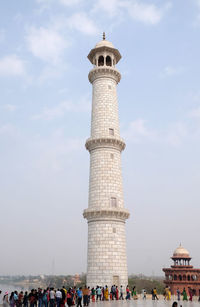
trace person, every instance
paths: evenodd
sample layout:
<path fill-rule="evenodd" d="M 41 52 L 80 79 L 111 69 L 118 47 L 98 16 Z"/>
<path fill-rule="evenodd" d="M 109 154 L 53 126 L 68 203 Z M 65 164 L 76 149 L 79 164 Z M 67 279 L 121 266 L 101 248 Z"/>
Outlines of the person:
<path fill-rule="evenodd" d="M 80 287 L 77 291 L 77 307 L 79 306 L 82 307 L 82 303 L 81 305 L 83 293 L 82 292 L 82 287 Z"/>
<path fill-rule="evenodd" d="M 154 301 L 155 299 L 158 300 L 157 291 L 156 286 L 153 290 L 154 297 Z"/>
<path fill-rule="evenodd" d="M 155 300 L 154 294 L 154 290 L 153 289 L 151 290 L 152 300 Z"/>
<path fill-rule="evenodd" d="M 198 300 L 200 303 L 200 288 L 199 291 L 199 296 Z"/>
<path fill-rule="evenodd" d="M 16 306 L 18 307 L 18 292 L 16 291 L 14 291 L 14 301 Z"/>
<path fill-rule="evenodd" d="M 88 287 L 88 305 L 90 303 L 91 291 L 90 287 Z M 104 294 L 103 295 L 104 297 Z"/>
<path fill-rule="evenodd" d="M 171 300 L 171 291 L 169 287 L 166 287 L 165 290 L 165 297 L 167 300 Z"/>
<path fill-rule="evenodd" d="M 113 285 L 111 286 L 110 295 L 110 300 L 114 300 L 114 296 Z"/>
<path fill-rule="evenodd" d="M 23 298 L 23 305 L 24 307 L 28 307 L 28 293 L 26 290 Z"/>
<path fill-rule="evenodd" d="M 49 293 L 50 297 L 50 307 L 54 307 L 55 305 L 55 292 L 53 287 L 51 288 L 50 289 L 50 295 Z"/>
<path fill-rule="evenodd" d="M 44 306 L 44 307 L 48 307 L 48 294 L 47 290 L 44 290 L 42 296 L 42 302 Z"/>
<path fill-rule="evenodd" d="M 101 300 L 104 301 L 105 300 L 104 291 L 104 287 L 101 287 Z"/>
<path fill-rule="evenodd" d="M 167 288 L 166 286 L 163 292 L 163 295 L 165 301 L 167 297 Z"/>
<path fill-rule="evenodd" d="M 94 288 L 94 286 L 91 290 L 92 302 L 95 302 L 95 296 L 96 292 Z"/>
<path fill-rule="evenodd" d="M 61 291 L 62 297 L 60 303 L 60 307 L 64 307 L 65 305 L 66 293 L 63 285 L 63 288 L 59 291 Z M 76 291 L 75 292 L 76 294 Z"/>
<path fill-rule="evenodd" d="M 62 298 L 62 293 L 59 288 L 58 290 L 57 288 L 56 294 L 55 292 L 56 302 L 57 307 L 60 307 L 60 305 Z"/>
<path fill-rule="evenodd" d="M 76 295 L 76 288 L 74 287 L 72 288 L 71 289 L 71 293 L 72 305 L 76 304 L 75 303 Z"/>
<path fill-rule="evenodd" d="M 101 301 L 101 289 L 98 285 L 97 287 L 96 292 L 96 301 L 98 301 L 98 297 Z"/>
<path fill-rule="evenodd" d="M 121 284 L 120 289 L 120 298 L 118 299 L 122 300 L 120 299 L 124 300 L 123 295 L 123 286 Z"/>
<path fill-rule="evenodd" d="M 116 286 L 116 300 L 119 300 L 119 293 L 118 286 Z"/>
<path fill-rule="evenodd" d="M 142 289 L 142 296 L 143 300 L 146 300 L 146 290 L 144 289 Z"/>
<path fill-rule="evenodd" d="M 191 288 L 189 287 L 188 286 L 189 297 L 189 301 L 192 301 L 193 297 L 193 292 Z"/>
<path fill-rule="evenodd" d="M 134 286 L 132 290 L 132 296 L 134 300 L 137 300 L 138 299 L 136 291 L 136 287 Z"/>
<path fill-rule="evenodd" d="M 11 292 L 9 299 L 9 303 L 10 307 L 14 307 L 15 305 L 14 296 L 14 292 Z"/>
<path fill-rule="evenodd" d="M 182 293 L 183 297 L 183 301 L 187 301 L 188 299 L 187 298 L 187 294 L 185 288 L 184 288 Z"/>
<path fill-rule="evenodd" d="M 109 291 L 107 285 L 106 285 L 104 293 L 105 299 L 107 302 L 109 299 Z"/>
<path fill-rule="evenodd" d="M 178 305 L 178 304 L 175 300 L 172 305 L 172 307 L 177 307 Z"/>
<path fill-rule="evenodd" d="M 115 298 L 116 300 L 116 286 L 114 285 L 113 284 L 112 288 L 113 300 Z"/>
<path fill-rule="evenodd" d="M 179 289 L 178 287 L 176 293 L 177 291 L 177 300 L 180 301 L 180 296 L 181 294 Z"/>
<path fill-rule="evenodd" d="M 126 300 L 130 300 L 131 299 L 130 296 L 130 291 L 128 286 L 127 284 L 126 291 Z"/>
<path fill-rule="evenodd" d="M 37 299 L 38 297 L 38 307 L 42 307 L 43 301 L 43 296 L 42 289 L 40 288 L 38 288 Z"/>
<path fill-rule="evenodd" d="M 169 286 L 168 291 L 168 300 L 171 300 L 171 290 Z"/>
<path fill-rule="evenodd" d="M 82 292 L 83 292 L 83 302 L 84 306 L 88 306 L 88 298 L 89 290 L 86 285 L 85 286 Z"/>
<path fill-rule="evenodd" d="M 9 307 L 8 293 L 9 292 L 5 292 L 5 293 L 3 297 L 3 307 Z"/>
<path fill-rule="evenodd" d="M 69 288 L 69 290 L 67 292 L 67 304 L 69 307 L 72 306 L 72 299 L 71 288 Z"/>
<path fill-rule="evenodd" d="M 20 291 L 18 298 L 18 306 L 21 307 L 22 307 L 23 299 L 24 296 L 23 291 Z"/>
<path fill-rule="evenodd" d="M 35 293 L 34 294 L 34 290 L 33 288 L 29 294 L 28 299 L 29 297 L 30 307 L 34 307 L 34 306 L 36 302 Z M 15 292 L 14 295 L 15 297 Z"/>

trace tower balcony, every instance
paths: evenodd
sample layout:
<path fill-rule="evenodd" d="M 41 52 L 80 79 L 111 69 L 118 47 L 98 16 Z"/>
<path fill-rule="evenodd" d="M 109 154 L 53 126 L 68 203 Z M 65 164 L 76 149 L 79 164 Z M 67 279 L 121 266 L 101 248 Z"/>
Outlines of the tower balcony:
<path fill-rule="evenodd" d="M 104 222 L 105 220 L 112 221 L 120 221 L 125 222 L 125 220 L 129 218 L 130 214 L 128 210 L 124 209 L 116 208 L 118 209 L 111 209 L 107 208 L 109 209 L 95 209 L 97 210 L 91 209 L 85 209 L 82 216 L 88 220 L 88 222 L 93 221 L 103 220 Z"/>
<path fill-rule="evenodd" d="M 119 71 L 115 68 L 113 67 L 103 66 L 99 66 L 101 67 L 96 67 L 92 69 L 89 73 L 88 78 L 91 83 L 98 78 L 107 78 L 109 77 L 115 80 L 117 84 L 118 83 L 119 83 L 121 79 L 121 75 Z"/>
<path fill-rule="evenodd" d="M 125 149 L 125 142 L 120 138 L 121 139 L 109 137 L 103 137 L 101 138 L 91 138 L 87 139 L 85 146 L 88 151 L 91 151 L 98 148 L 113 148 L 119 150 L 120 152 Z"/>

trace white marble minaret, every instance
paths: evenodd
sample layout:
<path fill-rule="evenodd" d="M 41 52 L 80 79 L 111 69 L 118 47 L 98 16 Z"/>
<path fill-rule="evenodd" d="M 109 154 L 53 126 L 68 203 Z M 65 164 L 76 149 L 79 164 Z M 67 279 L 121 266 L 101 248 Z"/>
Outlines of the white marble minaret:
<path fill-rule="evenodd" d="M 127 266 L 126 247 L 125 220 L 129 217 L 129 212 L 124 207 L 124 203 L 121 168 L 121 152 L 125 147 L 125 143 L 120 137 L 118 113 L 117 85 L 120 80 L 121 76 L 119 72 L 115 67 L 121 57 L 119 51 L 115 49 L 112 43 L 106 40 L 104 33 L 103 38 L 89 53 L 88 58 L 93 65 L 93 69 L 89 73 L 89 80 L 93 87 L 92 109 L 91 130 L 91 136 L 86 142 L 86 147 L 90 154 L 90 171 L 89 194 L 89 202 L 88 209 L 84 210 L 83 216 L 88 220 L 88 249 L 87 272 L 87 285 L 91 287 L 98 285 L 103 286 L 107 284 L 110 288 L 112 284 L 126 286 L 128 282 Z"/>

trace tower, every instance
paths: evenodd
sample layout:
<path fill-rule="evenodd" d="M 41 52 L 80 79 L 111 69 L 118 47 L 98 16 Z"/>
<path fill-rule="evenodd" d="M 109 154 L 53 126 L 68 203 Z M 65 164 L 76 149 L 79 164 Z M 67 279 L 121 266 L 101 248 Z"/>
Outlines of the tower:
<path fill-rule="evenodd" d="M 112 43 L 106 40 L 103 34 L 103 40 L 96 44 L 95 48 L 90 51 L 88 58 L 93 65 L 93 69 L 89 73 L 88 78 L 93 87 L 92 104 L 91 133 L 90 137 L 86 142 L 86 148 L 90 153 L 90 171 L 89 194 L 89 201 L 88 208 L 84 210 L 83 215 L 88 221 L 88 248 L 87 271 L 87 285 L 91 287 L 107 285 L 109 287 L 114 284 L 126 286 L 128 282 L 127 266 L 126 247 L 125 222 L 129 215 L 128 210 L 124 209 L 124 203 L 122 183 L 121 164 L 121 153 L 125 146 L 124 140 L 120 137 L 118 112 L 117 85 L 122 77 L 115 66 L 121 58 L 119 51 L 115 49 Z"/>

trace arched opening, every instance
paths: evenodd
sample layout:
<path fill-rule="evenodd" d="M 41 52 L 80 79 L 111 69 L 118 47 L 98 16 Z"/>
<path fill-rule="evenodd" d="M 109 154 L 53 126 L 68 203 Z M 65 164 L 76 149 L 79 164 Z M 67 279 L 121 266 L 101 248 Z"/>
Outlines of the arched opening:
<path fill-rule="evenodd" d="M 112 57 L 108 56 L 106 58 L 106 66 L 112 66 L 112 63 L 111 58 Z"/>
<path fill-rule="evenodd" d="M 197 276 L 196 275 L 192 275 L 191 277 L 193 281 L 196 281 L 197 280 Z"/>
<path fill-rule="evenodd" d="M 111 207 L 117 207 L 117 199 L 115 197 L 111 197 Z"/>
<path fill-rule="evenodd" d="M 177 280 L 177 275 L 174 275 L 174 280 Z"/>
<path fill-rule="evenodd" d="M 179 280 L 182 281 L 182 277 L 183 276 L 179 275 Z"/>
<path fill-rule="evenodd" d="M 188 275 L 187 278 L 188 281 L 190 281 L 190 275 Z"/>
<path fill-rule="evenodd" d="M 99 56 L 98 61 L 98 66 L 104 66 L 104 57 L 103 56 Z"/>
<path fill-rule="evenodd" d="M 114 136 L 114 129 L 113 128 L 109 128 L 109 134 L 110 136 Z"/>

